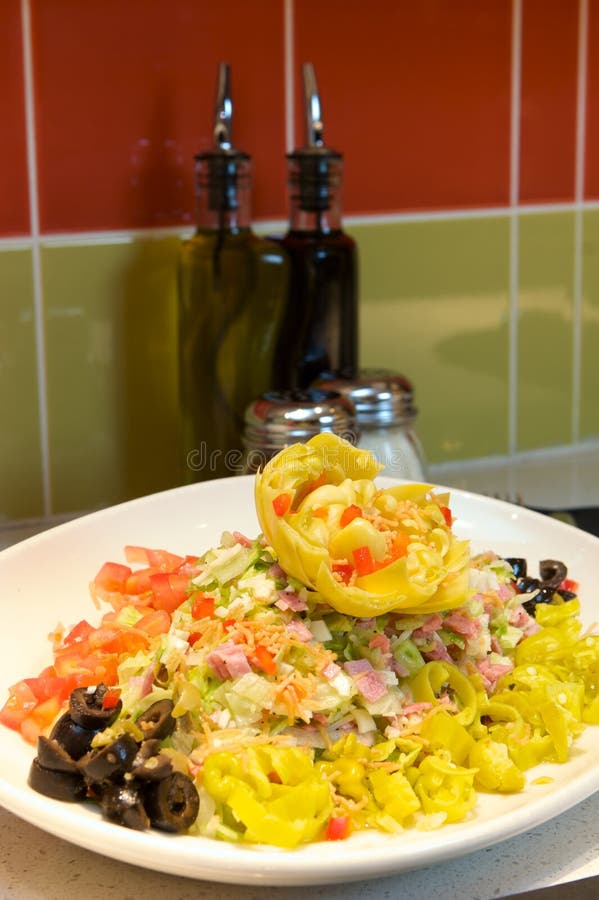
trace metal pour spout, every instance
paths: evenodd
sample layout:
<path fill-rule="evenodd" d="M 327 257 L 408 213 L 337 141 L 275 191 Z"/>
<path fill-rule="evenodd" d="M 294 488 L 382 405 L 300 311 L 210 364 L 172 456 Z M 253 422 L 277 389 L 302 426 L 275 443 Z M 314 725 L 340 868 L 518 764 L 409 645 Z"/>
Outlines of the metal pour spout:
<path fill-rule="evenodd" d="M 322 148 L 324 145 L 324 128 L 322 117 L 321 103 L 313 63 L 304 63 L 303 72 L 306 136 L 306 146 L 310 148 Z"/>
<path fill-rule="evenodd" d="M 218 73 L 217 88 L 215 106 L 214 143 L 219 150 L 232 150 L 232 130 L 233 108 L 231 93 L 230 63 L 220 63 Z"/>

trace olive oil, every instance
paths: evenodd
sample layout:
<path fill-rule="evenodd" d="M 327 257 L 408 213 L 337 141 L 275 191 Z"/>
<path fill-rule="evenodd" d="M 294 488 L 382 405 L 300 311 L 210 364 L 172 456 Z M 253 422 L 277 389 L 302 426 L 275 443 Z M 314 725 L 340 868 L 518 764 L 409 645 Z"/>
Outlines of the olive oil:
<path fill-rule="evenodd" d="M 198 209 L 198 226 L 192 238 L 182 245 L 179 266 L 179 374 L 182 426 L 184 481 L 190 482 L 242 473 L 242 440 L 244 410 L 254 398 L 272 386 L 273 357 L 288 274 L 287 258 L 281 247 L 254 234 L 250 226 L 251 163 L 249 156 L 231 147 L 231 108 L 228 67 L 221 67 L 215 130 L 215 148 L 196 157 Z"/>

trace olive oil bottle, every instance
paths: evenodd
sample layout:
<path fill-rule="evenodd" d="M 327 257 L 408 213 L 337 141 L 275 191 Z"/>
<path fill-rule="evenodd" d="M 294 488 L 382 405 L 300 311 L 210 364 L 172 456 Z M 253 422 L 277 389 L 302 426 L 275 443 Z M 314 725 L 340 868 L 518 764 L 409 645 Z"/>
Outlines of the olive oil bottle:
<path fill-rule="evenodd" d="M 220 64 L 218 81 L 213 148 L 195 156 L 198 216 L 195 234 L 182 245 L 179 264 L 179 373 L 185 482 L 201 481 L 243 472 L 241 440 L 245 407 L 257 396 L 272 386 L 273 356 L 288 275 L 288 262 L 284 250 L 273 242 L 255 235 L 250 226 L 251 160 L 247 154 L 232 148 L 232 107 L 229 64 Z"/>
<path fill-rule="evenodd" d="M 357 250 L 354 240 L 343 231 L 341 218 L 342 154 L 325 146 L 320 101 L 313 66 L 307 62 L 303 68 L 306 133 L 306 144 L 287 155 L 290 214 L 289 229 L 279 241 L 291 260 L 289 286 L 275 358 L 274 385 L 277 389 L 306 389 L 315 379 L 329 376 L 349 378 L 357 374 Z"/>

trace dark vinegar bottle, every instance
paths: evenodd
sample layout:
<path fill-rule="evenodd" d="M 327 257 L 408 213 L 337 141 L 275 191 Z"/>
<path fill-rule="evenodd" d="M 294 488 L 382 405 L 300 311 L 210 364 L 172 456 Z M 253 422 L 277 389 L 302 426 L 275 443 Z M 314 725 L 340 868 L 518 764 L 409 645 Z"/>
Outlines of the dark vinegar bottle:
<path fill-rule="evenodd" d="M 306 146 L 287 155 L 290 213 L 289 229 L 280 241 L 287 253 L 290 265 L 289 286 L 275 356 L 273 383 L 278 390 L 307 388 L 315 379 L 328 376 L 351 378 L 357 373 L 357 252 L 354 240 L 343 231 L 341 217 L 342 155 L 324 145 L 320 105 L 313 67 L 306 63 L 304 70 L 307 133 Z"/>

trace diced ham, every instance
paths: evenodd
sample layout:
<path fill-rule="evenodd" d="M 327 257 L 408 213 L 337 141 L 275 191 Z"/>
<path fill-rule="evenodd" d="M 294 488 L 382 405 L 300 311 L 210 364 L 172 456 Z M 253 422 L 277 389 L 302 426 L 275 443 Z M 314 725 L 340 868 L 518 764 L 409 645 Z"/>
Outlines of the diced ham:
<path fill-rule="evenodd" d="M 500 583 L 497 592 L 500 599 L 505 603 L 513 596 L 515 592 L 513 586 L 509 584 L 504 583 Z"/>
<path fill-rule="evenodd" d="M 252 546 L 252 541 L 242 533 L 238 531 L 233 531 L 232 534 L 235 539 L 237 543 L 244 547 L 248 548 Z"/>
<path fill-rule="evenodd" d="M 381 633 L 376 635 L 370 640 L 369 644 L 369 648 L 379 648 L 385 656 L 390 653 L 390 640 L 387 635 Z"/>
<path fill-rule="evenodd" d="M 475 637 L 480 630 L 480 623 L 477 619 L 472 619 L 465 614 L 454 611 L 445 617 L 443 624 L 457 634 L 467 637 Z"/>
<path fill-rule="evenodd" d="M 304 623 L 298 620 L 292 620 L 291 622 L 287 623 L 286 628 L 294 637 L 303 642 L 310 642 L 313 638 L 312 633 Z"/>
<path fill-rule="evenodd" d="M 321 675 L 328 680 L 334 679 L 341 671 L 341 667 L 333 662 L 328 662 L 321 671 Z"/>
<path fill-rule="evenodd" d="M 273 578 L 281 578 L 286 577 L 286 573 L 277 562 L 270 567 L 268 571 L 268 575 Z"/>
<path fill-rule="evenodd" d="M 242 647 L 231 641 L 229 641 L 212 650 L 206 658 L 207 663 L 221 680 L 225 680 L 229 678 L 235 679 L 252 671 L 244 651 Z"/>
<path fill-rule="evenodd" d="M 417 629 L 412 633 L 415 638 L 426 637 L 438 630 L 443 625 L 443 618 L 437 613 L 436 613 L 430 617 Z"/>
<path fill-rule="evenodd" d="M 297 593 L 283 590 L 279 590 L 278 592 L 279 600 L 275 601 L 275 606 L 282 610 L 290 609 L 295 612 L 305 611 L 308 609 L 307 605 L 303 599 L 301 599 Z"/>
<path fill-rule="evenodd" d="M 478 670 L 482 677 L 486 691 L 493 691 L 499 679 L 505 674 L 509 673 L 513 668 L 513 664 L 496 664 L 490 663 L 488 659 L 478 661 L 476 665 Z"/>
<path fill-rule="evenodd" d="M 426 711 L 432 708 L 432 703 L 428 702 L 415 702 L 405 706 L 401 712 L 405 715 L 410 715 Z"/>
<path fill-rule="evenodd" d="M 342 665 L 348 673 L 352 676 L 358 675 L 372 670 L 372 667 L 369 661 L 365 659 L 360 659 L 358 660 L 353 660 L 347 661 Z"/>
<path fill-rule="evenodd" d="M 350 661 L 344 662 L 344 668 L 353 679 L 359 691 L 367 702 L 374 702 L 386 693 L 387 688 L 377 672 L 373 668 L 368 660 L 362 659 L 360 660 Z"/>
<path fill-rule="evenodd" d="M 435 641 L 435 645 L 431 650 L 423 651 L 423 656 L 428 660 L 440 660 L 448 662 L 453 662 L 452 658 L 448 652 L 447 648 L 443 642 L 439 639 Z"/>
<path fill-rule="evenodd" d="M 522 605 L 519 605 L 509 612 L 508 619 L 509 624 L 518 628 L 522 628 L 528 624 L 530 617 Z"/>
<path fill-rule="evenodd" d="M 492 651 L 501 655 L 503 651 L 499 642 L 496 635 L 491 635 L 490 643 Z"/>

